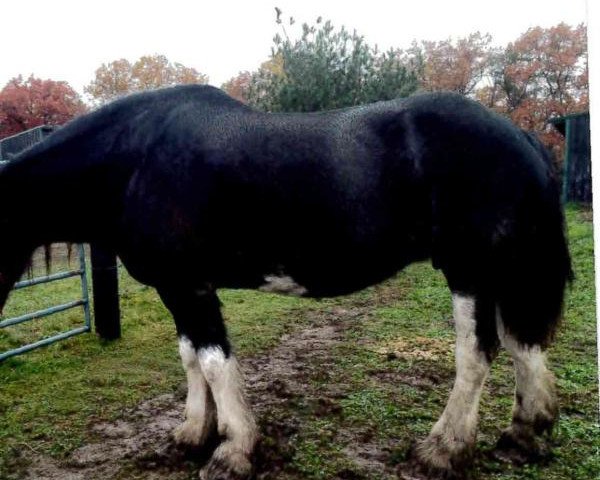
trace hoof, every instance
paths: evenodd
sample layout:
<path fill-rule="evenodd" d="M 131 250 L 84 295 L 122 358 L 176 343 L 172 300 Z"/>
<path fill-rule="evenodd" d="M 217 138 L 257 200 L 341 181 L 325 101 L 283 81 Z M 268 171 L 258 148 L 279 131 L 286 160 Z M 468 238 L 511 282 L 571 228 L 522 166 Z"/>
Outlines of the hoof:
<path fill-rule="evenodd" d="M 399 478 L 403 480 L 464 480 L 468 477 L 462 472 L 455 471 L 450 469 L 441 469 L 425 463 L 416 458 L 413 458 L 405 464 L 401 465 L 397 473 Z"/>
<path fill-rule="evenodd" d="M 183 423 L 176 427 L 173 433 L 173 439 L 177 445 L 186 447 L 199 448 L 206 444 L 210 437 L 216 434 L 216 429 L 205 428 L 207 427 L 201 423 L 186 420 Z"/>
<path fill-rule="evenodd" d="M 549 447 L 539 442 L 533 434 L 533 430 L 530 434 L 520 434 L 509 428 L 503 432 L 492 454 L 495 459 L 502 461 L 512 463 L 516 465 L 523 465 L 529 463 L 543 463 L 551 458 L 551 452 Z"/>
<path fill-rule="evenodd" d="M 473 447 L 464 442 L 445 442 L 443 436 L 430 436 L 415 445 L 409 453 L 408 472 L 415 478 L 437 479 L 450 480 L 458 480 L 467 478 L 467 469 L 470 463 L 472 457 Z"/>
<path fill-rule="evenodd" d="M 546 415 L 537 415 L 534 420 L 533 425 L 533 429 L 536 435 L 542 436 L 543 435 L 551 435 L 558 416 L 558 410 L 555 408 L 550 414 Z"/>
<path fill-rule="evenodd" d="M 222 444 L 214 453 L 207 465 L 200 470 L 199 477 L 202 480 L 250 480 L 254 474 L 252 465 L 246 455 L 239 451 L 228 448 L 227 444 Z"/>

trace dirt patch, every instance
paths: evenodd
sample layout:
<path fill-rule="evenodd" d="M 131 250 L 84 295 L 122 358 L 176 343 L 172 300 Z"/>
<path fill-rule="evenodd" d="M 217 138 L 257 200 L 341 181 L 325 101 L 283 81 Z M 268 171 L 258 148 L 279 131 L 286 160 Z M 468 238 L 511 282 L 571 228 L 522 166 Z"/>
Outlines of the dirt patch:
<path fill-rule="evenodd" d="M 151 399 L 124 413 L 121 419 L 111 423 L 102 423 L 94 425 L 91 429 L 90 436 L 93 440 L 89 443 L 73 451 L 65 460 L 61 462 L 46 456 L 37 455 L 31 459 L 31 464 L 25 478 L 45 480 L 64 479 L 80 480 L 107 478 L 123 478 L 124 469 L 128 469 L 138 464 L 146 466 L 148 470 L 158 469 L 161 465 L 157 462 L 147 461 L 154 458 L 170 458 L 183 460 L 178 468 L 175 461 L 172 466 L 179 469 L 174 471 L 167 477 L 159 476 L 155 478 L 187 478 L 176 474 L 185 472 L 185 460 L 182 453 L 178 452 L 170 439 L 171 432 L 183 419 L 181 403 L 173 393 Z"/>
<path fill-rule="evenodd" d="M 308 415 L 312 418 L 342 415 L 340 400 L 352 391 L 350 386 L 330 378 L 331 372 L 335 370 L 334 348 L 344 340 L 344 330 L 366 311 L 359 308 L 345 309 L 337 308 L 327 312 L 316 313 L 309 328 L 283 336 L 279 345 L 265 354 L 242 360 L 249 400 L 257 416 L 263 437 L 256 454 L 257 479 L 300 479 L 304 476 L 289 466 L 294 455 L 293 439 L 302 427 L 301 415 Z M 208 452 L 183 451 L 173 444 L 171 434 L 173 430 L 183 419 L 183 389 L 178 393 L 161 395 L 124 412 L 117 421 L 92 425 L 89 434 L 90 442 L 73 451 L 64 461 L 34 453 L 26 458 L 28 466 L 19 478 L 45 480 L 148 479 L 166 479 L 173 480 L 194 478 Z M 335 433 L 335 440 L 346 445 L 343 452 L 355 467 L 339 471 L 336 478 L 395 478 L 394 468 L 388 463 L 390 446 L 379 444 L 372 433 L 342 429 Z"/>
<path fill-rule="evenodd" d="M 439 358 L 450 357 L 453 351 L 453 341 L 449 339 L 424 337 L 415 337 L 411 338 L 399 338 L 389 342 L 382 346 L 375 348 L 376 353 L 384 355 L 389 359 L 394 358 L 409 360 L 417 359 L 438 360 Z"/>

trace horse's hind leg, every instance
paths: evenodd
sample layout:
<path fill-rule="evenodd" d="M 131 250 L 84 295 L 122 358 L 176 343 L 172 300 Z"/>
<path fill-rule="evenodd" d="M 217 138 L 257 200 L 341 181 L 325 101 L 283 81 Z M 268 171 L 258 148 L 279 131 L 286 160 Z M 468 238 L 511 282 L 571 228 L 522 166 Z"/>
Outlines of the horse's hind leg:
<path fill-rule="evenodd" d="M 494 325 L 494 308 L 492 302 L 487 301 L 486 297 L 453 293 L 453 306 L 456 331 L 456 379 L 445 409 L 427 437 L 417 445 L 414 453 L 419 464 L 428 472 L 450 478 L 459 475 L 469 460 L 475 445 L 478 419 L 478 409 L 481 392 L 493 358 L 497 349 L 497 339 L 495 331 L 490 331 L 489 324 Z"/>
<path fill-rule="evenodd" d="M 188 379 L 188 397 L 186 405 L 187 421 L 176 431 L 176 437 L 184 442 L 198 444 L 205 440 L 214 424 L 215 413 L 218 432 L 224 439 L 214 452 L 206 467 L 201 472 L 201 478 L 246 478 L 251 474 L 252 468 L 249 458 L 254 448 L 257 437 L 257 428 L 253 417 L 244 399 L 243 382 L 236 359 L 231 351 L 220 310 L 219 300 L 213 291 L 170 287 L 158 289 L 161 297 L 174 316 L 180 341 L 180 350 Z"/>
<path fill-rule="evenodd" d="M 497 321 L 499 338 L 502 344 L 510 354 L 514 363 L 516 385 L 512 419 L 512 423 L 503 433 L 498 443 L 498 449 L 511 453 L 511 458 L 520 462 L 534 460 L 541 452 L 535 436 L 551 430 L 558 416 L 558 406 L 553 375 L 546 367 L 545 356 L 540 344 L 527 345 L 520 342 L 517 336 L 507 331 L 498 313 Z"/>

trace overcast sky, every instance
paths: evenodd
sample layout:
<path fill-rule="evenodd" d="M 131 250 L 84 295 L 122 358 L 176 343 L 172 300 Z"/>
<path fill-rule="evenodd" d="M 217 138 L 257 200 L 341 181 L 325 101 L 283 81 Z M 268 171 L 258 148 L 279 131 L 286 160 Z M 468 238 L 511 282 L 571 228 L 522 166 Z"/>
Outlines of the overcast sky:
<path fill-rule="evenodd" d="M 563 21 L 573 26 L 586 21 L 586 0 L 453 0 L 394 0 L 390 1 L 370 0 L 353 3 L 322 0 L 257 0 L 251 1 L 203 0 L 105 0 L 101 1 L 73 0 L 0 0 L 0 89 L 11 78 L 20 74 L 67 81 L 81 93 L 101 64 L 120 58 L 134 61 L 142 55 L 159 53 L 208 75 L 210 83 L 218 86 L 242 70 L 254 70 L 269 56 L 273 36 L 278 30 L 275 20 L 274 5 L 283 10 L 285 18 L 292 16 L 300 23 L 312 23 L 319 16 L 358 31 L 371 44 L 378 44 L 381 48 L 409 46 L 412 40 L 434 40 L 467 35 L 474 31 L 489 32 L 497 45 L 505 45 L 533 26 L 549 27 Z"/>

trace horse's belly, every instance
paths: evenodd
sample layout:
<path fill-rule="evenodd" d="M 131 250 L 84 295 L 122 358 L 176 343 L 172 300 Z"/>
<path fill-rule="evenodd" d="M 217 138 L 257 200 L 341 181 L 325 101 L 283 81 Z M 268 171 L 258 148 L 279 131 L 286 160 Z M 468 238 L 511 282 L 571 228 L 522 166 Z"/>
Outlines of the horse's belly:
<path fill-rule="evenodd" d="M 394 275 L 409 262 L 390 256 L 384 262 L 377 259 L 359 261 L 355 258 L 349 257 L 346 261 L 334 262 L 311 266 L 309 262 L 285 270 L 285 277 L 283 284 L 290 293 L 310 297 L 331 297 L 349 294 L 381 282 Z"/>

